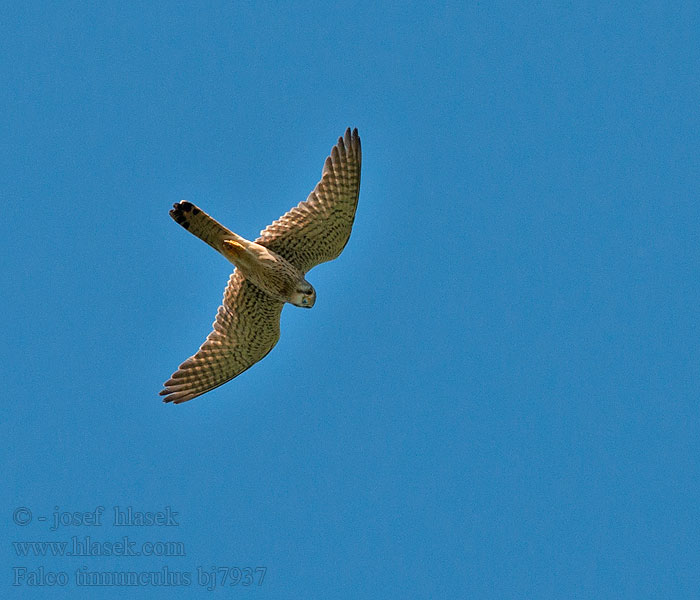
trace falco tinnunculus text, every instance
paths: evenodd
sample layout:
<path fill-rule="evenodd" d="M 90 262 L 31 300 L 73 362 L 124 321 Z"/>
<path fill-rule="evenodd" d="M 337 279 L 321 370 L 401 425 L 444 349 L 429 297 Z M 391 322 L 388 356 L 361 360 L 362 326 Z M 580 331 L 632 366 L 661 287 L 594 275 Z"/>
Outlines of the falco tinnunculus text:
<path fill-rule="evenodd" d="M 267 355 L 279 340 L 281 310 L 285 302 L 311 309 L 316 299 L 315 289 L 303 277 L 312 267 L 338 257 L 349 239 L 355 215 L 359 192 L 361 164 L 361 147 L 358 132 L 348 128 L 343 138 L 339 138 L 325 162 L 321 179 L 307 199 L 299 204 L 266 228 L 255 242 L 248 241 L 229 230 L 194 205 L 185 201 L 175 204 L 170 214 L 175 221 L 218 251 L 236 267 L 229 280 L 211 332 L 196 354 L 186 360 L 163 386 L 164 402 L 182 403 L 217 387 L 237 376 Z"/>

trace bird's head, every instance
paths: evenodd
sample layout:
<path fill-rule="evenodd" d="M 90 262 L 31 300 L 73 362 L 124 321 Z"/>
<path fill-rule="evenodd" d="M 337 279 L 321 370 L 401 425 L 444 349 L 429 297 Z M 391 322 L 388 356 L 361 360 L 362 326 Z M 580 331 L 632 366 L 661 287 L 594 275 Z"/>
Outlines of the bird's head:
<path fill-rule="evenodd" d="M 316 293 L 313 287 L 307 282 L 302 283 L 304 284 L 298 286 L 291 296 L 290 302 L 296 306 L 304 308 L 312 308 L 316 299 Z"/>

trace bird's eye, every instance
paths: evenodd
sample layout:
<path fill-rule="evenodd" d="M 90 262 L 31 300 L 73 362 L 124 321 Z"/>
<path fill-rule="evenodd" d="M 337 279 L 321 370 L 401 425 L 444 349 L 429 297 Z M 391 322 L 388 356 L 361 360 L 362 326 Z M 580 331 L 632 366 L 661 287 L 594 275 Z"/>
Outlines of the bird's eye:
<path fill-rule="evenodd" d="M 308 299 L 304 297 L 302 300 L 302 304 L 306 304 L 308 303 Z"/>

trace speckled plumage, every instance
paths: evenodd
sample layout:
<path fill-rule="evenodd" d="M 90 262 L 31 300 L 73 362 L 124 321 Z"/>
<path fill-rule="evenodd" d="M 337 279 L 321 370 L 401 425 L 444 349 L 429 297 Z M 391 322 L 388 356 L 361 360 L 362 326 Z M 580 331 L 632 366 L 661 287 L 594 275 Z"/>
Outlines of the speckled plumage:
<path fill-rule="evenodd" d="M 281 311 L 284 303 L 291 301 L 289 285 L 308 285 L 303 276 L 314 266 L 338 257 L 349 239 L 355 214 L 359 192 L 361 164 L 361 147 L 358 132 L 348 128 L 325 161 L 321 179 L 307 199 L 263 230 L 255 242 L 248 241 L 229 230 L 191 203 L 181 201 L 169 212 L 175 221 L 228 258 L 237 267 L 230 278 L 210 334 L 197 353 L 185 361 L 163 386 L 164 402 L 182 403 L 213 389 L 232 379 L 266 356 L 279 340 Z"/>

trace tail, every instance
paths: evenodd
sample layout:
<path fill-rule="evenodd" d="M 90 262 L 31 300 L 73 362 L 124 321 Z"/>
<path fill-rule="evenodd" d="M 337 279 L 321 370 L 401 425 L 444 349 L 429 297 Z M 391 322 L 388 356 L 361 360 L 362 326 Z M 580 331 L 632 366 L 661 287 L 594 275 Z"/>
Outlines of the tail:
<path fill-rule="evenodd" d="M 168 213 L 176 222 L 219 252 L 223 252 L 223 240 L 237 240 L 241 239 L 238 235 L 229 230 L 196 206 L 187 201 L 182 201 L 173 205 L 173 209 Z"/>

